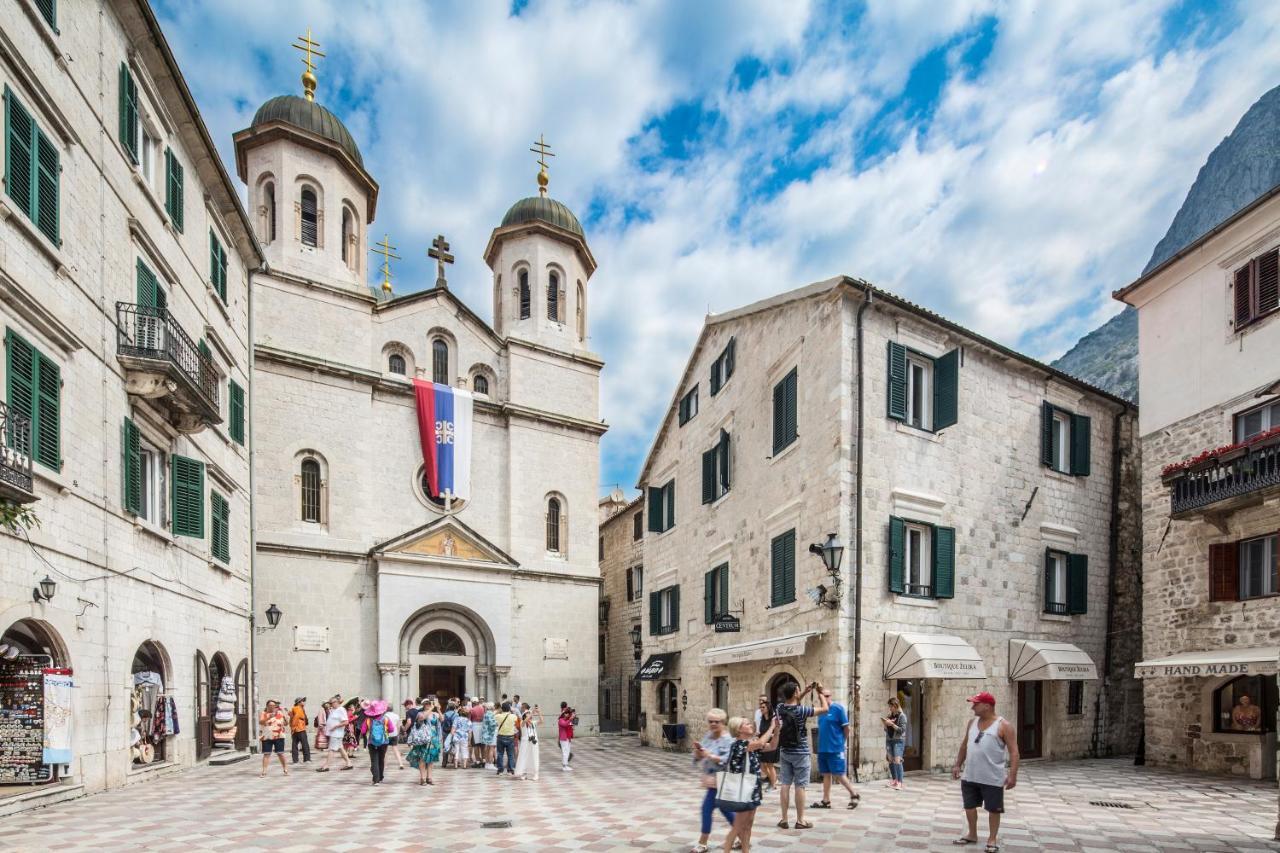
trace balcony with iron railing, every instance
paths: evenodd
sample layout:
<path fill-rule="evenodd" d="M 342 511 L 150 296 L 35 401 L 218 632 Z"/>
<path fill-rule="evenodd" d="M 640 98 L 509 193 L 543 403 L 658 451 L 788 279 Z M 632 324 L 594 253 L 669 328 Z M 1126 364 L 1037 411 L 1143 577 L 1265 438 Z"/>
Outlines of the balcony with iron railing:
<path fill-rule="evenodd" d="M 37 500 L 33 490 L 32 439 L 31 422 L 29 418 L 12 413 L 6 403 L 0 402 L 0 498 L 16 503 L 27 503 Z"/>
<path fill-rule="evenodd" d="M 181 432 L 190 433 L 220 422 L 218 383 L 219 377 L 210 357 L 203 353 L 165 308 L 117 302 L 117 358 L 126 371 L 127 393 L 151 400 L 167 411 L 170 422 Z"/>
<path fill-rule="evenodd" d="M 1180 518 L 1212 513 L 1219 514 L 1259 504 L 1268 497 L 1280 495 L 1280 429 L 1273 429 L 1245 441 L 1201 453 L 1196 457 L 1165 467 L 1162 480 L 1170 487 L 1171 517 Z"/>

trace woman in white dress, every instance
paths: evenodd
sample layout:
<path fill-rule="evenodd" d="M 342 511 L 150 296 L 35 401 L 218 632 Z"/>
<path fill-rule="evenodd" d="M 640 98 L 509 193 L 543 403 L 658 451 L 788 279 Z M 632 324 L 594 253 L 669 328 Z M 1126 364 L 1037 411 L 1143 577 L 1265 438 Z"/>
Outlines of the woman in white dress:
<path fill-rule="evenodd" d="M 539 708 L 536 704 L 531 710 L 527 703 L 523 703 L 520 724 L 520 742 L 515 771 L 515 775 L 518 780 L 530 780 L 537 781 L 539 777 L 539 751 L 536 727 L 544 721 Z"/>

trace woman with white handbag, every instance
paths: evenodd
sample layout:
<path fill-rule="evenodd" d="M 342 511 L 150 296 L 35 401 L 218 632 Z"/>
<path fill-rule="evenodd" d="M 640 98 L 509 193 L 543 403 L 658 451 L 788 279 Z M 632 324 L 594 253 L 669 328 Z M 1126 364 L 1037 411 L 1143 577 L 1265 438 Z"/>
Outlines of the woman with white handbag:
<path fill-rule="evenodd" d="M 709 849 L 707 844 L 711 830 L 714 811 L 716 807 L 717 775 L 727 758 L 733 739 L 725 729 L 726 711 L 714 707 L 707 714 L 708 733 L 693 747 L 694 763 L 699 769 L 702 786 L 705 790 L 701 813 L 701 831 L 699 842 L 691 848 L 691 853 L 706 853 Z M 734 817 L 731 811 L 721 809 L 722 816 L 732 825 Z"/>
<path fill-rule="evenodd" d="M 761 771 L 759 753 L 773 748 L 779 729 L 779 719 L 775 716 L 769 730 L 759 737 L 755 737 L 755 726 L 750 718 L 734 717 L 729 722 L 729 729 L 735 736 L 722 771 L 717 774 L 717 791 L 716 806 L 723 811 L 731 811 L 734 815 L 723 849 L 727 853 L 735 848 L 749 853 L 751 836 L 756 810 L 762 801 Z"/>

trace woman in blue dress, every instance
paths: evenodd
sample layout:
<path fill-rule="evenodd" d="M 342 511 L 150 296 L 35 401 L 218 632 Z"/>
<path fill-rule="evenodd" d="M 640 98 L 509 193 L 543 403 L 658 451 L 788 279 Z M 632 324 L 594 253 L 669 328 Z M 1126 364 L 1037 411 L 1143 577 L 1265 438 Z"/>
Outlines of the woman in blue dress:
<path fill-rule="evenodd" d="M 420 785 L 434 785 L 431 775 L 431 765 L 439 760 L 441 749 L 441 738 L 439 714 L 435 704 L 430 704 L 416 717 L 413 726 L 408 733 L 408 742 L 411 747 L 407 759 L 409 764 L 419 770 Z"/>

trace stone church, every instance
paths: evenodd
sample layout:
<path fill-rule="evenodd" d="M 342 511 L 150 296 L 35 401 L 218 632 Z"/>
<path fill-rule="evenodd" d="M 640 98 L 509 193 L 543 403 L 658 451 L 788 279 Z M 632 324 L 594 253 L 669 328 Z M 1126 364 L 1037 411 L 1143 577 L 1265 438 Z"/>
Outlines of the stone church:
<path fill-rule="evenodd" d="M 333 692 L 402 701 L 405 697 L 516 694 L 547 707 L 565 699 L 579 709 L 584 733 L 596 729 L 598 563 L 596 506 L 600 436 L 607 430 L 597 409 L 601 358 L 589 350 L 587 287 L 596 265 L 579 221 L 568 208 L 548 195 L 545 165 L 538 175 L 538 194 L 513 204 L 482 249 L 492 273 L 492 319 L 462 302 L 447 283 L 442 257 L 435 285 L 402 294 L 367 284 L 366 253 L 380 188 L 342 120 L 314 100 L 315 77 L 304 74 L 305 96 L 285 95 L 267 101 L 234 140 L 237 172 L 247 186 L 250 213 L 268 265 L 254 280 L 252 425 L 255 453 L 256 605 L 274 604 L 284 614 L 276 630 L 261 625 L 256 641 L 257 696 L 288 701 L 305 694 L 313 710 Z M 414 378 L 468 392 L 474 402 L 469 498 L 437 497 L 426 487 L 414 392 Z M 435 253 L 447 256 L 448 245 L 437 240 Z"/>

